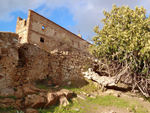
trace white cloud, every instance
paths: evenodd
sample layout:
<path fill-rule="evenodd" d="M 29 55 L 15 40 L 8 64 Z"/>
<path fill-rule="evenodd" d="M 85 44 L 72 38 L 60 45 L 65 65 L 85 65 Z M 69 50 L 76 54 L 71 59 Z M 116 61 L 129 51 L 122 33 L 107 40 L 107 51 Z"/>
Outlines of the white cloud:
<path fill-rule="evenodd" d="M 27 13 L 28 11 L 28 9 L 33 9 L 38 8 L 41 4 L 45 3 L 45 0 L 0 0 L 0 21 L 11 21 L 13 18 L 12 19 L 13 15 L 11 15 L 12 12 L 17 11 L 21 11 Z"/>
<path fill-rule="evenodd" d="M 53 9 L 65 7 L 66 8 L 71 12 L 73 16 L 73 20 L 77 22 L 78 23 L 74 26 L 69 28 L 71 31 L 77 34 L 79 29 L 81 32 L 81 34 L 83 34 L 85 38 L 89 36 L 91 37 L 95 34 L 94 33 L 92 30 L 94 26 L 99 25 L 101 29 L 103 25 L 100 21 L 104 16 L 103 15 L 103 9 L 105 8 L 106 11 L 110 11 L 112 7 L 113 4 L 116 4 L 117 6 L 128 5 L 133 9 L 138 5 L 138 6 L 142 5 L 146 10 L 147 8 L 147 12 L 150 13 L 150 9 L 149 4 L 150 6 L 150 1 L 148 0 L 1 0 L 0 3 L 1 4 L 0 9 L 0 20 L 11 20 L 13 19 L 13 15 L 12 17 L 11 12 L 16 11 L 22 11 L 26 13 L 28 12 L 28 9 L 36 9 L 42 5 L 45 4 L 43 9 L 38 10 L 38 13 L 43 14 L 41 15 L 46 16 L 50 14 Z"/>

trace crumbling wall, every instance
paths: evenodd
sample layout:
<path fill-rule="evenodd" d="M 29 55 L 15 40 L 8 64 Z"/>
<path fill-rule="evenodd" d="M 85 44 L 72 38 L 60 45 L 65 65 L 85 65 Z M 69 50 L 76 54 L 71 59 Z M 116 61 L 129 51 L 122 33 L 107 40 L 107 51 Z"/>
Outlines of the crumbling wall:
<path fill-rule="evenodd" d="M 54 79 L 60 83 L 62 83 L 71 80 L 76 80 L 83 79 L 83 77 L 81 73 L 83 69 L 85 69 L 92 66 L 93 62 L 93 60 L 92 59 L 81 54 L 71 54 L 67 52 L 62 52 L 50 53 L 42 49 L 41 49 L 34 45 L 30 44 L 23 44 L 19 49 L 19 65 L 20 71 L 22 71 L 24 72 L 17 72 L 20 73 L 24 73 L 24 75 L 20 74 L 20 75 L 24 76 L 19 79 L 16 81 L 21 81 L 20 83 L 32 82 L 40 79 L 44 79 L 48 77 Z M 23 71 L 24 69 L 25 71 Z"/>
<path fill-rule="evenodd" d="M 70 81 L 79 80 L 85 79 L 84 78 L 81 72 L 86 70 L 90 67 L 93 67 L 94 61 L 94 59 L 90 57 L 88 57 L 82 54 L 77 53 L 71 54 L 67 52 L 62 52 L 64 51 L 56 53 L 50 55 L 50 66 L 52 66 L 48 69 L 50 70 L 49 76 L 51 77 L 55 77 L 55 79 L 63 82 L 66 82 L 70 80 Z"/>
<path fill-rule="evenodd" d="M 20 68 L 20 71 L 17 72 L 20 73 L 21 77 L 22 75 L 24 79 L 20 78 L 19 82 L 20 81 L 21 81 L 20 83 L 35 81 L 39 79 L 43 79 L 47 78 L 48 74 L 49 74 L 48 67 L 48 63 L 49 63 L 48 59 L 49 53 L 42 49 L 38 48 L 38 47 L 31 44 L 23 44 L 23 45 L 19 47 L 19 64 L 18 68 Z M 21 74 L 22 73 L 24 74 Z"/>
<path fill-rule="evenodd" d="M 58 52 L 52 53 L 48 52 L 45 50 L 38 47 L 38 46 L 27 43 L 23 44 L 19 46 L 18 45 L 17 38 L 18 40 L 18 35 L 14 33 L 2 32 L 0 32 L 0 90 L 7 87 L 10 87 L 22 85 L 25 83 L 28 83 L 43 79 L 45 79 L 48 77 L 52 78 L 52 80 L 58 81 L 60 84 L 67 81 L 83 79 L 81 72 L 85 69 L 92 66 L 93 62 L 94 61 L 90 58 L 84 55 L 76 53 L 72 54 L 72 53 L 61 51 L 63 52 Z"/>
<path fill-rule="evenodd" d="M 13 86 L 12 84 L 13 80 L 13 76 L 15 76 L 17 70 L 18 60 L 18 40 L 17 42 L 18 38 L 18 35 L 16 33 L 6 32 L 0 32 L 0 90 L 7 87 L 11 87 Z"/>
<path fill-rule="evenodd" d="M 29 21 L 21 18 L 19 16 L 17 19 L 16 32 L 19 36 L 18 38 L 18 42 L 21 43 L 27 43 L 28 39 L 27 41 L 27 35 L 28 29 Z"/>

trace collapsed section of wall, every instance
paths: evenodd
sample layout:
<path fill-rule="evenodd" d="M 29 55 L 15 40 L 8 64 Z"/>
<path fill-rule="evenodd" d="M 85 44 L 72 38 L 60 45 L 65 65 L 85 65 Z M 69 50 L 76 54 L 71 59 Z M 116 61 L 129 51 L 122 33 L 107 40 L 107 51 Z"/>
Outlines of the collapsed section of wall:
<path fill-rule="evenodd" d="M 12 85 L 13 79 L 12 79 L 13 77 L 16 73 L 17 69 L 16 67 L 18 64 L 18 36 L 16 33 L 6 32 L 0 32 L 0 91 L 2 88 L 11 87 Z"/>
<path fill-rule="evenodd" d="M 31 44 L 26 44 L 28 43 L 21 45 L 18 50 L 19 54 L 19 60 L 18 71 L 14 80 L 14 84 L 15 86 L 20 85 L 25 83 L 47 78 L 47 77 L 49 73 L 48 67 L 49 61 L 49 57 L 48 59 L 49 53 L 42 49 L 38 48 L 38 47 Z"/>

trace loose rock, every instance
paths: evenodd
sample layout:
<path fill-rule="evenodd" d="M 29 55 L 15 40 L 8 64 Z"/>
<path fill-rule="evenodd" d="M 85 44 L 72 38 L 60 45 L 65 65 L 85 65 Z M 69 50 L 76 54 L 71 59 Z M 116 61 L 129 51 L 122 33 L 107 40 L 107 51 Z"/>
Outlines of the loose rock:
<path fill-rule="evenodd" d="M 61 96 L 59 100 L 59 102 L 61 106 L 65 106 L 69 105 L 69 103 L 66 97 L 65 96 Z"/>
<path fill-rule="evenodd" d="M 48 92 L 47 95 L 47 102 L 44 106 L 44 107 L 51 106 L 57 104 L 58 100 L 58 95 L 56 93 L 52 93 Z"/>
<path fill-rule="evenodd" d="M 77 97 L 81 99 L 86 100 L 87 99 L 86 96 L 85 96 L 82 94 L 77 94 Z"/>
<path fill-rule="evenodd" d="M 68 99 L 69 99 L 73 97 L 73 92 L 66 89 L 61 89 L 60 91 L 64 93 L 67 98 Z"/>

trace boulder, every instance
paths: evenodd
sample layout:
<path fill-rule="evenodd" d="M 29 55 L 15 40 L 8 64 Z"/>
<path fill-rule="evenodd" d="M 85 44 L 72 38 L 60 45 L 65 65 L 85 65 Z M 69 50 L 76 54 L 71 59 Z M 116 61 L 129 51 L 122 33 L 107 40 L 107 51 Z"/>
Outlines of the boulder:
<path fill-rule="evenodd" d="M 92 98 L 96 98 L 97 97 L 97 93 L 96 92 L 92 92 L 88 95 Z"/>
<path fill-rule="evenodd" d="M 43 106 L 45 107 L 49 106 L 53 106 L 53 105 L 57 104 L 58 100 L 58 96 L 57 93 L 52 93 L 48 92 L 47 95 L 47 103 Z"/>
<path fill-rule="evenodd" d="M 39 111 L 35 109 L 29 108 L 27 108 L 26 111 L 26 113 L 39 113 Z"/>
<path fill-rule="evenodd" d="M 63 92 L 59 91 L 55 93 L 57 94 L 60 99 L 61 96 L 65 96 L 65 94 Z"/>
<path fill-rule="evenodd" d="M 2 89 L 0 92 L 0 95 L 5 97 L 8 96 L 12 95 L 10 96 L 14 95 L 14 89 L 12 88 L 4 88 L 6 89 Z"/>
<path fill-rule="evenodd" d="M 61 89 L 60 91 L 65 94 L 66 98 L 69 99 L 73 97 L 73 92 L 66 89 Z"/>
<path fill-rule="evenodd" d="M 86 100 L 87 99 L 85 95 L 81 94 L 77 94 L 77 97 L 83 100 Z"/>
<path fill-rule="evenodd" d="M 59 99 L 60 106 L 65 106 L 69 105 L 69 103 L 66 97 L 65 96 L 61 96 Z"/>
<path fill-rule="evenodd" d="M 37 108 L 42 108 L 45 104 L 47 102 L 45 97 L 41 97 L 43 96 L 32 94 L 34 95 L 28 95 L 25 100 L 25 105 L 26 107 Z"/>
<path fill-rule="evenodd" d="M 23 87 L 23 91 L 25 96 L 29 95 L 34 94 L 37 92 L 27 87 Z"/>

